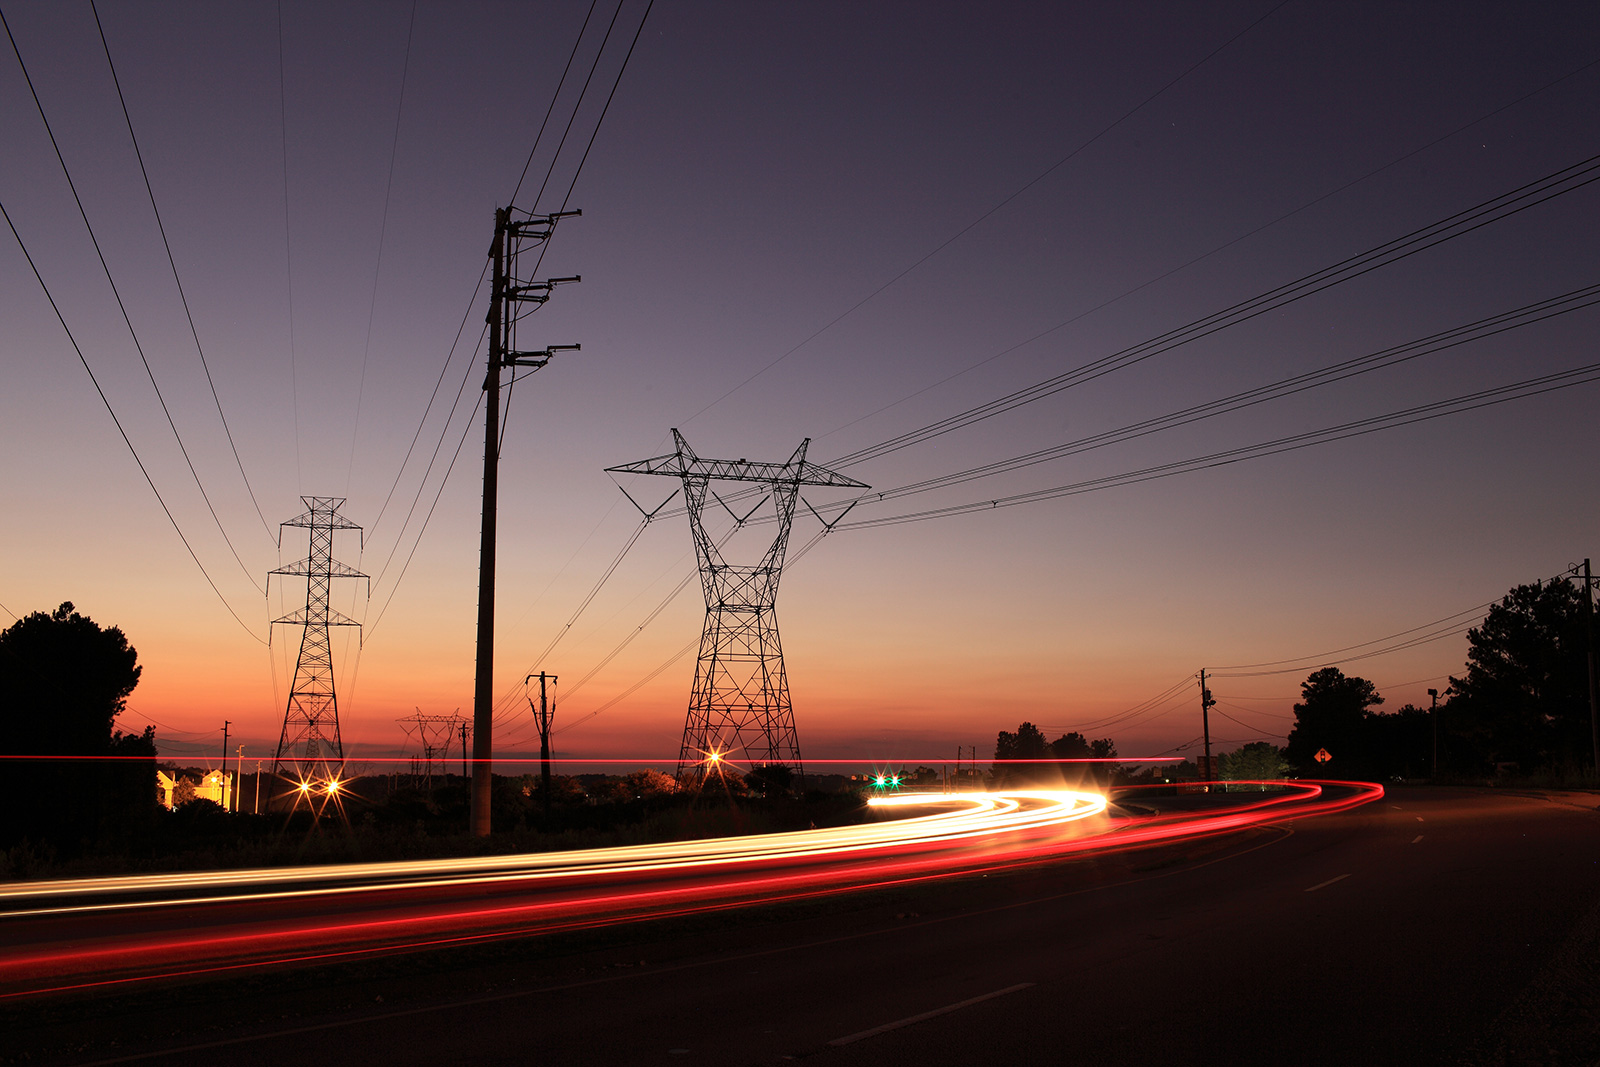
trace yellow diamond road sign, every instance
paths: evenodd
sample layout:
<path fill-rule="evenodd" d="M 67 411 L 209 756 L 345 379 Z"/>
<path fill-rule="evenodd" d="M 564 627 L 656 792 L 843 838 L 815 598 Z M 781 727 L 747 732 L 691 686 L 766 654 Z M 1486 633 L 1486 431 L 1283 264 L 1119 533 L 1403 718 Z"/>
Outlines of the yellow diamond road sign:
<path fill-rule="evenodd" d="M 1324 763 L 1332 759 L 1331 754 L 1324 748 L 1320 748 L 1314 757 L 1319 763 Z"/>

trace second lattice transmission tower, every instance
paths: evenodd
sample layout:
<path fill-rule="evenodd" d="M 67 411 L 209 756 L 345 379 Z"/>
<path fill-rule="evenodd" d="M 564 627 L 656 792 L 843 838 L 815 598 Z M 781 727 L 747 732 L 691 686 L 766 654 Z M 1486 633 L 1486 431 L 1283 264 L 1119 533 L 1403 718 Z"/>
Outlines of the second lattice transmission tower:
<path fill-rule="evenodd" d="M 868 489 L 860 482 L 805 460 L 809 438 L 783 463 L 699 458 L 674 428 L 675 453 L 609 468 L 613 472 L 674 476 L 682 480 L 707 610 L 678 764 L 678 776 L 699 779 L 724 758 L 760 765 L 782 764 L 803 770 L 776 618 L 775 602 L 793 518 L 802 485 Z M 778 530 L 770 546 L 755 566 L 727 564 L 717 543 L 707 532 L 702 513 L 708 497 L 721 501 L 709 484 L 714 481 L 766 483 L 767 495 L 756 506 L 772 501 Z M 739 528 L 751 519 L 755 509 L 743 516 L 733 515 Z"/>
<path fill-rule="evenodd" d="M 337 513 L 345 498 L 301 497 L 308 510 L 279 526 L 309 529 L 309 550 L 307 558 L 268 573 L 275 575 L 300 576 L 307 578 L 306 606 L 273 621 L 273 625 L 303 626 L 301 645 L 273 767 L 275 775 L 290 767 L 301 781 L 337 781 L 344 759 L 340 734 L 329 627 L 361 625 L 330 606 L 330 591 L 335 578 L 366 579 L 366 575 L 332 558 L 334 531 L 362 529 Z"/>

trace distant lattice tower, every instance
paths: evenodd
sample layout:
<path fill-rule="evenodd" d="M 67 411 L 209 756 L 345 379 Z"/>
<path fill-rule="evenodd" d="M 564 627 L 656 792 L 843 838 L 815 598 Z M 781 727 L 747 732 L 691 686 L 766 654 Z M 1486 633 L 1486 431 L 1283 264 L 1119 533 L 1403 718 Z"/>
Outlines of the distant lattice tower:
<path fill-rule="evenodd" d="M 719 760 L 742 758 L 750 764 L 786 764 L 799 774 L 803 769 L 776 619 L 775 600 L 800 487 L 806 485 L 866 489 L 867 485 L 806 461 L 807 438 L 784 464 L 699 458 L 674 428 L 675 453 L 609 468 L 612 472 L 674 476 L 682 480 L 707 611 L 678 763 L 678 776 L 700 780 Z M 753 566 L 728 565 L 704 526 L 702 514 L 706 502 L 712 480 L 766 483 L 779 530 L 760 562 Z M 733 516 L 741 528 L 751 516 Z"/>
<path fill-rule="evenodd" d="M 305 607 L 273 621 L 273 625 L 296 625 L 304 627 L 300 650 L 273 769 L 275 775 L 290 767 L 300 782 L 328 783 L 338 780 L 344 759 L 339 728 L 329 627 L 361 625 L 330 607 L 331 582 L 336 578 L 368 578 L 363 574 L 332 559 L 334 531 L 362 529 L 337 513 L 345 498 L 301 497 L 308 511 L 279 525 L 283 526 L 309 529 L 309 555 L 303 560 L 268 573 L 303 577 L 308 580 Z"/>

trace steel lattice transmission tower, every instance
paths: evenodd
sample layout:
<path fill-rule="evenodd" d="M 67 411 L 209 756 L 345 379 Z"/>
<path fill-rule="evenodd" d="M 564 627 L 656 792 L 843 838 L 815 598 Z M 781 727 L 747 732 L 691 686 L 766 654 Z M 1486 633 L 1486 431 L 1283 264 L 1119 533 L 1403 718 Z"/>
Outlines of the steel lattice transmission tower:
<path fill-rule="evenodd" d="M 308 511 L 280 525 L 280 544 L 282 527 L 301 527 L 309 530 L 309 554 L 304 560 L 270 571 L 269 575 L 303 576 L 308 580 L 305 607 L 272 621 L 276 624 L 303 626 L 303 637 L 272 771 L 277 775 L 286 764 L 292 767 L 300 781 L 336 781 L 344 759 L 339 729 L 329 627 L 361 625 L 330 607 L 330 592 L 334 578 L 368 578 L 364 574 L 332 559 L 334 531 L 362 529 L 337 513 L 345 498 L 301 497 Z"/>
<path fill-rule="evenodd" d="M 682 481 L 707 611 L 678 763 L 679 777 L 703 778 L 709 765 L 738 753 L 751 764 L 786 764 L 803 771 L 776 618 L 775 603 L 791 526 L 801 485 L 865 489 L 869 486 L 805 460 L 807 438 L 784 464 L 698 458 L 675 428 L 675 453 L 609 468 L 612 472 L 674 476 Z M 729 565 L 706 529 L 702 514 L 708 495 L 722 502 L 710 485 L 713 480 L 765 483 L 776 514 L 777 533 L 761 560 L 753 566 Z M 752 516 L 733 516 L 741 528 Z"/>

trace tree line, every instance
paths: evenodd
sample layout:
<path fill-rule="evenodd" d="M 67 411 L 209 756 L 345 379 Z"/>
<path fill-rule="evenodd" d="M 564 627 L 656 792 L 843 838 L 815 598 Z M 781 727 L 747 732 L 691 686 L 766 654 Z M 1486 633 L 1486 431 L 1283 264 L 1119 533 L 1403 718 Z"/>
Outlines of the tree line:
<path fill-rule="evenodd" d="M 1301 699 L 1293 705 L 1295 721 L 1283 747 L 1256 741 L 1218 758 L 1219 777 L 1226 780 L 1272 779 L 1289 775 L 1366 780 L 1442 778 L 1475 780 L 1498 775 L 1577 777 L 1595 774 L 1588 657 L 1591 639 L 1600 640 L 1588 597 L 1574 582 L 1559 580 L 1515 586 L 1467 635 L 1468 651 L 1462 674 L 1450 677 L 1436 709 L 1407 704 L 1389 712 L 1374 682 L 1330 666 L 1313 671 L 1301 685 Z M 1036 726 L 1025 722 L 1015 731 L 1000 731 L 995 748 L 995 780 L 1004 783 L 1060 779 L 1060 771 L 1041 761 L 1116 756 L 1115 744 L 1108 738 L 1090 741 L 1073 731 L 1050 743 Z M 1092 773 L 1108 782 L 1118 769 L 1109 763 L 1067 775 L 1081 779 Z"/>

